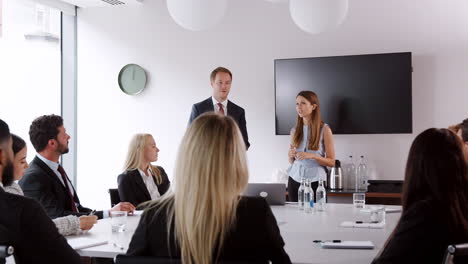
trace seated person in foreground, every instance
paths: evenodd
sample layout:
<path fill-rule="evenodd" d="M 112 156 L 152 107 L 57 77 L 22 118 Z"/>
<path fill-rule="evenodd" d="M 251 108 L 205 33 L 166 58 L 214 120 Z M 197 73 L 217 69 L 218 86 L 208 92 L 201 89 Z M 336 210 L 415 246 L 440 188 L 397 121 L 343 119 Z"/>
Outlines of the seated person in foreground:
<path fill-rule="evenodd" d="M 81 231 L 91 229 L 97 221 L 97 216 L 82 216 L 78 217 L 73 215 L 52 219 L 57 228 L 60 234 L 65 235 L 73 235 L 81 233 Z M 14 158 L 13 162 L 14 166 L 14 181 L 20 180 L 23 176 L 26 170 L 29 166 L 26 159 L 27 155 L 27 147 L 25 141 L 17 135 L 12 134 L 13 143 L 12 147 Z M 7 192 L 19 195 L 24 196 L 21 188 L 16 182 L 12 182 L 10 186 L 4 186 L 4 190 Z"/>
<path fill-rule="evenodd" d="M 80 257 L 68 244 L 64 237 L 58 233 L 57 229 L 54 224 L 46 214 L 40 204 L 33 200 L 17 195 L 8 193 L 3 190 L 3 185 L 10 185 L 14 179 L 14 169 L 13 162 L 12 141 L 8 126 L 4 121 L 0 120 L 0 228 L 0 244 L 5 245 L 10 245 L 14 247 L 14 258 L 17 264 L 40 263 L 63 264 L 77 264 L 81 263 Z"/>
<path fill-rule="evenodd" d="M 264 198 L 240 197 L 248 182 L 248 174 L 245 143 L 234 120 L 230 117 L 214 114 L 203 114 L 194 121 L 185 133 L 179 148 L 175 172 L 175 191 L 156 201 L 149 202 L 132 239 L 127 254 L 139 256 L 152 256 L 181 259 L 183 263 L 215 263 L 222 260 L 237 261 L 270 261 L 274 263 L 292 263 L 284 249 L 284 244 L 275 217 Z"/>
<path fill-rule="evenodd" d="M 441 263 L 448 245 L 468 242 L 468 177 L 467 158 L 464 153 L 461 139 L 456 134 L 446 129 L 439 129 L 431 128 L 417 136 L 410 149 L 406 168 L 402 199 L 403 210 L 401 218 L 393 232 L 386 243 L 384 248 L 373 262 L 374 264 L 387 263 Z M 457 263 L 468 263 L 468 259 L 466 259 Z"/>
<path fill-rule="evenodd" d="M 151 162 L 157 161 L 159 150 L 152 135 L 148 134 L 135 134 L 130 143 L 124 168 L 125 168 L 124 172 L 118 176 L 118 186 L 120 201 L 129 202 L 136 206 L 144 202 L 151 200 L 155 200 L 166 193 L 170 186 L 170 182 L 166 173 L 162 167 L 152 165 Z"/>

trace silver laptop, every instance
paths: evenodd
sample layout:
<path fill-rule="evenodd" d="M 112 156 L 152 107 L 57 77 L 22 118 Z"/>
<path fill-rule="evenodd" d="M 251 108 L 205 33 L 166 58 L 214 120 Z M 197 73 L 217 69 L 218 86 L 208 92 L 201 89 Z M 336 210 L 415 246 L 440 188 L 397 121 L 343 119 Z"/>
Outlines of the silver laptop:
<path fill-rule="evenodd" d="M 249 183 L 244 193 L 244 196 L 261 197 L 265 198 L 269 205 L 284 205 L 286 196 L 286 188 L 285 184 L 281 183 Z"/>

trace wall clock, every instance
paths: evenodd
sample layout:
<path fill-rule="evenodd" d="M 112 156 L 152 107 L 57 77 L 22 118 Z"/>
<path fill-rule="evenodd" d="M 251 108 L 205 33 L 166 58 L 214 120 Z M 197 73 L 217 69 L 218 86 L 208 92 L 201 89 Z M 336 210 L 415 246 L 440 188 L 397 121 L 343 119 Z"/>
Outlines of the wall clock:
<path fill-rule="evenodd" d="M 141 66 L 134 64 L 126 64 L 120 71 L 118 77 L 118 81 L 120 89 L 125 93 L 129 95 L 134 95 L 138 94 L 142 92 L 146 85 L 147 77 L 145 70 Z"/>

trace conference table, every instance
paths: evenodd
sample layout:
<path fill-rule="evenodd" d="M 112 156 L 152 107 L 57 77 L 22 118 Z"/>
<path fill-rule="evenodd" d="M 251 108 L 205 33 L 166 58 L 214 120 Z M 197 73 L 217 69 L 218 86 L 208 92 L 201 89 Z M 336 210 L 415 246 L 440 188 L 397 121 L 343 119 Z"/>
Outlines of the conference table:
<path fill-rule="evenodd" d="M 283 206 L 271 206 L 285 243 L 285 249 L 293 263 L 370 263 L 378 253 L 393 230 L 401 214 L 401 206 L 384 206 L 393 213 L 386 213 L 386 224 L 381 228 L 367 228 L 345 227 L 339 225 L 344 221 L 357 221 L 370 222 L 370 213 L 365 210 L 354 208 L 352 204 L 336 204 L 328 203 L 324 212 L 306 213 L 298 209 L 296 204 L 287 204 Z M 66 238 L 72 242 L 77 239 L 86 239 L 100 241 L 109 241 L 105 244 L 76 250 L 82 256 L 112 258 L 119 254 L 125 254 L 142 213 L 138 211 L 135 215 L 127 217 L 127 227 L 124 233 L 111 233 L 110 218 L 100 220 L 91 230 L 84 234 L 77 236 L 70 236 Z M 375 249 L 327 249 L 321 248 L 320 243 L 314 243 L 315 240 L 373 241 Z"/>

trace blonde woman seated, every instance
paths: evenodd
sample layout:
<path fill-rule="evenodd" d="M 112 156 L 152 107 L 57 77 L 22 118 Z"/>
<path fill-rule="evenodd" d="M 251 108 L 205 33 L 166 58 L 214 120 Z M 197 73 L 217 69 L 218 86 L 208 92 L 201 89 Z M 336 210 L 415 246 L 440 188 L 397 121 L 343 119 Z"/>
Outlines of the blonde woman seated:
<path fill-rule="evenodd" d="M 97 223 L 97 216 L 82 216 L 78 217 L 73 215 L 68 215 L 68 216 L 52 219 L 57 228 L 59 233 L 64 236 L 78 234 L 84 231 L 91 229 L 93 225 Z M 11 134 L 13 143 L 12 146 L 14 157 L 13 166 L 14 164 L 14 180 L 17 181 L 21 179 L 25 173 L 26 169 L 30 166 L 26 160 L 27 154 L 27 148 L 26 143 L 23 139 L 16 135 Z M 24 196 L 24 194 L 19 184 L 14 182 L 10 185 L 4 186 L 4 190 L 9 193 Z"/>
<path fill-rule="evenodd" d="M 174 192 L 156 201 L 150 202 L 141 219 L 130 244 L 127 254 L 139 256 L 150 256 L 181 259 L 184 264 L 196 263 L 203 264 L 215 263 L 220 260 L 239 261 L 271 261 L 275 263 L 292 263 L 284 249 L 284 243 L 275 218 L 264 198 L 240 197 L 248 182 L 248 175 L 245 144 L 235 121 L 230 117 L 210 113 L 199 116 L 186 131 L 179 149 L 175 172 L 175 188 Z"/>
<path fill-rule="evenodd" d="M 170 182 L 166 173 L 162 167 L 153 165 L 150 163 L 158 160 L 158 154 L 159 150 L 156 145 L 154 138 L 149 134 L 135 134 L 129 145 L 128 151 L 123 173 L 118 176 L 118 190 L 121 201 L 125 202 L 129 202 L 136 206 L 144 202 L 151 200 L 155 200 L 167 192 L 170 186 Z"/>

